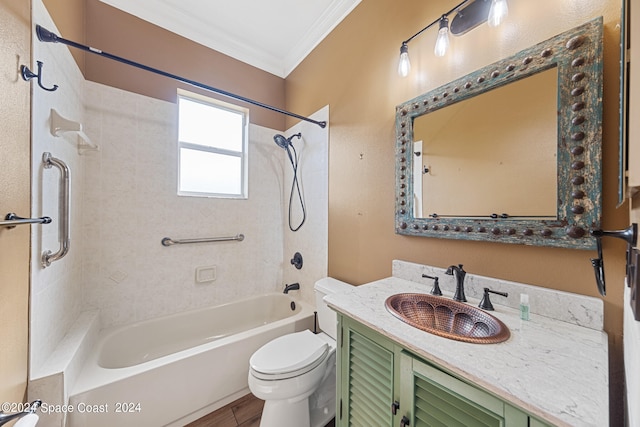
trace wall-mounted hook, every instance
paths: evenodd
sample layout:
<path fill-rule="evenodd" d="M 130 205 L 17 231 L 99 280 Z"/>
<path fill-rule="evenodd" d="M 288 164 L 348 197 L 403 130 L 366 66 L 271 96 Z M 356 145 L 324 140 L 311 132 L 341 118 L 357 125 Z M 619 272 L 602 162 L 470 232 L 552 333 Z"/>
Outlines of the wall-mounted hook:
<path fill-rule="evenodd" d="M 39 86 L 43 89 L 47 91 L 54 91 L 58 89 L 58 85 L 54 85 L 50 88 L 45 87 L 42 83 L 42 70 L 43 64 L 41 61 L 37 61 L 38 70 L 37 74 L 33 72 L 25 65 L 21 65 L 21 71 L 22 77 L 25 81 L 29 81 L 33 78 L 37 78 L 37 82 Z"/>
<path fill-rule="evenodd" d="M 629 269 L 631 249 L 637 244 L 637 224 L 634 223 L 626 229 L 614 231 L 606 231 L 599 229 L 595 230 L 591 230 L 590 234 L 596 238 L 598 258 L 592 258 L 591 261 L 594 271 L 597 285 L 599 293 L 604 297 L 606 294 L 606 284 L 605 279 L 602 246 L 601 241 L 602 237 L 615 237 L 626 241 L 628 246 L 627 253 L 627 277 L 629 274 Z"/>

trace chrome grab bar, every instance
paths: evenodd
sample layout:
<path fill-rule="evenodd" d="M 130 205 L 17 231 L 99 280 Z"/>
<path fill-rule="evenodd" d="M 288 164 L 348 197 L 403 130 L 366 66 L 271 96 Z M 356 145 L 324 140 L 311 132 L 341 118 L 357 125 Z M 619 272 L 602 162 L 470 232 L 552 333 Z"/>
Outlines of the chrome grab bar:
<path fill-rule="evenodd" d="M 29 224 L 48 224 L 52 222 L 51 218 L 46 216 L 39 218 L 23 218 L 18 216 L 14 213 L 8 213 L 5 217 L 5 221 L 0 221 L 0 227 L 5 227 L 10 229 L 14 228 L 18 225 Z"/>
<path fill-rule="evenodd" d="M 243 241 L 245 236 L 242 234 L 237 234 L 236 236 L 226 237 L 207 238 L 193 239 L 188 239 L 174 240 L 168 237 L 163 238 L 161 242 L 163 246 L 170 246 L 180 244 L 203 243 L 213 242 L 234 241 Z"/>
<path fill-rule="evenodd" d="M 44 169 L 48 169 L 54 166 L 60 170 L 60 185 L 59 208 L 59 215 L 60 219 L 59 232 L 60 249 L 55 253 L 51 253 L 51 251 L 44 251 L 41 258 L 43 268 L 50 266 L 52 262 L 56 261 L 62 258 L 68 253 L 70 244 L 70 237 L 69 233 L 70 227 L 70 174 L 69 169 L 63 161 L 53 157 L 48 151 L 43 154 Z"/>

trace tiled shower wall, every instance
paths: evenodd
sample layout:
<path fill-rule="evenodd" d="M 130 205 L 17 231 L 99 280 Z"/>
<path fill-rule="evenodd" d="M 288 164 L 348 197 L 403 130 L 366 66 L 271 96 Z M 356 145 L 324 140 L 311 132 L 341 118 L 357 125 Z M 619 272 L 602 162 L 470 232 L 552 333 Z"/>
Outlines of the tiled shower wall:
<path fill-rule="evenodd" d="M 85 214 L 82 229 L 88 255 L 83 258 L 84 283 L 83 288 L 85 306 L 100 308 L 103 324 L 107 326 L 131 322 L 277 290 L 282 279 L 283 242 L 282 185 L 282 152 L 273 142 L 274 131 L 251 124 L 249 148 L 249 199 L 243 200 L 177 196 L 177 104 L 161 101 L 91 82 L 86 82 L 86 109 L 87 131 L 100 142 L 101 151 L 87 157 L 85 164 Z M 240 233 L 246 235 L 243 242 L 205 243 L 165 247 L 160 244 L 163 237 L 178 239 L 231 236 Z M 197 267 L 216 267 L 216 280 L 208 283 L 196 283 Z"/>
<path fill-rule="evenodd" d="M 99 143 L 101 150 L 85 157 L 82 233 L 86 254 L 83 258 L 83 306 L 100 310 L 103 326 L 111 326 L 225 302 L 262 293 L 281 291 L 285 282 L 299 281 L 303 287 L 299 293 L 303 299 L 313 303 L 313 282 L 327 274 L 328 131 L 313 124 L 301 123 L 288 133 L 303 132 L 303 140 L 294 140 L 300 155 L 299 177 L 304 193 L 307 215 L 304 226 L 295 234 L 287 226 L 287 212 L 292 174 L 286 153 L 273 142 L 274 130 L 250 124 L 249 132 L 249 197 L 245 200 L 177 196 L 177 105 L 91 82 L 85 82 L 86 131 Z M 206 243 L 163 247 L 160 242 L 164 236 L 179 239 L 240 235 L 246 236 L 243 242 Z M 214 267 L 216 274 L 215 282 L 197 283 L 195 270 L 200 267 Z M 294 251 L 300 251 L 308 257 L 303 269 L 295 272 L 289 261 Z M 315 114 L 319 121 L 328 119 L 328 106 Z"/>
<path fill-rule="evenodd" d="M 292 142 L 299 154 L 298 178 L 304 193 L 304 201 L 307 215 L 303 225 L 296 233 L 290 230 L 288 222 L 288 209 L 293 173 L 289 161 L 285 158 L 284 191 L 283 205 L 284 255 L 283 277 L 286 283 L 300 283 L 302 298 L 306 301 L 314 303 L 316 298 L 313 290 L 314 282 L 328 274 L 328 151 L 327 130 L 309 122 L 302 121 L 287 131 L 287 137 L 296 133 L 302 133 L 302 139 L 293 138 Z M 294 229 L 298 225 L 302 215 L 297 193 L 294 193 L 292 215 Z M 329 122 L 329 107 L 327 106 L 310 116 L 316 120 Z M 297 251 L 303 256 L 303 268 L 298 270 L 289 262 Z M 287 154 L 283 152 L 279 155 L 284 158 Z"/>
<path fill-rule="evenodd" d="M 43 83 L 47 88 L 56 83 L 59 87 L 56 91 L 48 92 L 40 89 L 34 81 L 32 85 L 32 216 L 50 216 L 53 220 L 52 224 L 32 226 L 32 232 L 30 357 L 31 375 L 37 375 L 49 357 L 83 309 L 82 298 L 82 260 L 84 251 L 80 225 L 83 220 L 82 198 L 84 180 L 82 176 L 84 157 L 79 155 L 76 148 L 77 136 L 73 133 L 66 133 L 59 137 L 53 136 L 50 131 L 51 108 L 55 108 L 62 116 L 81 123 L 84 119 L 84 79 L 67 48 L 49 43 L 41 43 L 34 41 L 32 50 L 34 69 L 36 61 L 43 61 Z M 71 240 L 69 254 L 46 269 L 39 263 L 43 250 L 55 252 L 59 249 L 58 228 L 60 221 L 58 203 L 60 173 L 57 168 L 44 169 L 42 159 L 43 152 L 48 152 L 68 165 L 71 179 Z M 55 26 L 41 1 L 33 0 L 33 22 L 55 32 Z"/>

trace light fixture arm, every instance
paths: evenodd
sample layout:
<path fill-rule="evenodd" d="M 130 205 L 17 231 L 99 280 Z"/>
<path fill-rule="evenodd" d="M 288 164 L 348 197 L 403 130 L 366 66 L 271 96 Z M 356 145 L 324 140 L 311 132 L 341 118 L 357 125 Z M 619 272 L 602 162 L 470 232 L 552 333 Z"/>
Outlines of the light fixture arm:
<path fill-rule="evenodd" d="M 440 23 L 443 17 L 447 18 L 453 13 L 459 9 L 465 6 L 475 0 L 464 0 L 453 8 L 439 17 L 406 40 L 401 43 L 405 45 L 412 41 L 415 38 L 421 34 L 428 29 L 435 25 Z"/>
<path fill-rule="evenodd" d="M 493 17 L 491 25 L 496 27 L 506 17 L 507 9 L 506 0 L 464 0 L 401 43 L 400 56 L 398 67 L 398 73 L 401 77 L 405 77 L 409 74 L 410 64 L 408 53 L 408 43 L 431 27 L 439 23 L 438 35 L 434 50 L 435 56 L 444 56 L 449 47 L 449 33 L 460 35 L 474 28 L 478 25 L 488 20 L 487 9 L 492 12 L 491 16 Z M 455 12 L 457 13 L 449 27 L 449 16 Z M 498 3 L 501 7 L 495 7 Z"/>

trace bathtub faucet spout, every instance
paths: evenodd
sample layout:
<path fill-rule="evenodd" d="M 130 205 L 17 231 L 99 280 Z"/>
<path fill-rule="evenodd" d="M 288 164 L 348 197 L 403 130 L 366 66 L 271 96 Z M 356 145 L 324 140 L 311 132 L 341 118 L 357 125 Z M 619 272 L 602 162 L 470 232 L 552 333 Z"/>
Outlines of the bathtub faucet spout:
<path fill-rule="evenodd" d="M 295 283 L 291 284 L 285 284 L 284 293 L 284 294 L 288 294 L 290 290 L 299 290 L 300 288 L 300 287 L 299 283 Z"/>

